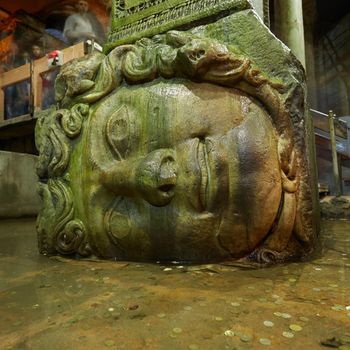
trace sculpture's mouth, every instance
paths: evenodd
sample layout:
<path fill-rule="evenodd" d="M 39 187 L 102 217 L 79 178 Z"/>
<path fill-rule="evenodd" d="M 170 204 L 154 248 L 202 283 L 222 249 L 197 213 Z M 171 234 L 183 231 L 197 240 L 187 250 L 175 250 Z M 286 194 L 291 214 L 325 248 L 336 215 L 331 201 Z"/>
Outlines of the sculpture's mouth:
<path fill-rule="evenodd" d="M 227 158 L 224 155 L 225 151 L 218 143 L 211 139 L 206 138 L 202 140 L 198 139 L 197 150 L 196 154 L 197 158 L 198 169 L 200 170 L 198 187 L 199 203 L 202 211 L 216 212 L 226 205 L 227 205 L 229 186 L 229 178 Z"/>
<path fill-rule="evenodd" d="M 208 195 L 208 191 L 210 184 L 210 172 L 208 156 L 208 152 L 206 140 L 199 140 L 197 148 L 197 159 L 200 171 L 200 180 L 199 197 L 202 208 L 205 210 L 207 209 Z"/>

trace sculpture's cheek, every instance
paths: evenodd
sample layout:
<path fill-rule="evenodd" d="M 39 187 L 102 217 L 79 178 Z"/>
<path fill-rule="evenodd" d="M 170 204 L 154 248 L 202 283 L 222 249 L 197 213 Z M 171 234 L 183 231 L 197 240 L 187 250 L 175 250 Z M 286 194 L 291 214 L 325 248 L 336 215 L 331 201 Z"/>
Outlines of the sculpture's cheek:
<path fill-rule="evenodd" d="M 281 173 L 277 150 L 277 140 L 271 123 L 267 116 L 261 114 L 259 118 L 250 117 L 239 127 L 233 130 L 229 138 L 231 152 L 229 154 L 230 176 L 229 204 L 223 214 L 218 236 L 219 241 L 222 247 L 235 257 L 241 257 L 252 251 L 259 245 L 269 232 L 276 219 L 282 197 Z"/>

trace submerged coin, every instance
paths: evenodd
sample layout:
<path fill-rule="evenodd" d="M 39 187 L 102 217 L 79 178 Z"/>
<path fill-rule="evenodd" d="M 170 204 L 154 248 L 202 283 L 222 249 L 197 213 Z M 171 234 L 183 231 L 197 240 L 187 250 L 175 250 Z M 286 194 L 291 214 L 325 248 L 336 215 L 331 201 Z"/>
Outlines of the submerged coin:
<path fill-rule="evenodd" d="M 274 323 L 272 321 L 266 320 L 262 323 L 267 327 L 273 327 L 274 325 Z"/>
<path fill-rule="evenodd" d="M 290 319 L 292 316 L 290 314 L 286 313 L 282 313 L 281 316 L 282 318 L 286 319 Z"/>
<path fill-rule="evenodd" d="M 234 331 L 230 330 L 226 330 L 224 333 L 225 336 L 230 337 L 234 337 L 235 335 Z"/>
<path fill-rule="evenodd" d="M 266 338 L 261 338 L 260 340 L 259 338 L 259 343 L 263 345 L 271 345 L 271 340 L 270 340 Z"/>
<path fill-rule="evenodd" d="M 241 341 L 246 342 L 248 342 L 252 340 L 252 336 L 245 334 L 240 334 L 239 336 Z"/>
<path fill-rule="evenodd" d="M 292 330 L 298 332 L 302 330 L 302 327 L 300 325 L 296 324 L 292 324 L 288 327 Z"/>
<path fill-rule="evenodd" d="M 285 332 L 282 333 L 282 335 L 286 338 L 293 338 L 294 336 L 294 334 L 290 332 L 285 331 Z"/>
<path fill-rule="evenodd" d="M 274 315 L 278 317 L 282 317 L 282 313 L 278 312 L 274 312 Z"/>

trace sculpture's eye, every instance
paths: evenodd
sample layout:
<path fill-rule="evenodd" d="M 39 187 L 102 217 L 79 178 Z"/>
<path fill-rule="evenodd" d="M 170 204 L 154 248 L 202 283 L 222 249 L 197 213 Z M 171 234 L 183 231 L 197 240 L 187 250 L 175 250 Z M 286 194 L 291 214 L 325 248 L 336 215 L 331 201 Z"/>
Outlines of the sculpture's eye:
<path fill-rule="evenodd" d="M 107 211 L 104 218 L 104 222 L 105 228 L 113 242 L 118 245 L 120 244 L 120 240 L 126 237 L 130 234 L 132 230 L 132 226 L 129 215 L 129 210 L 126 202 L 123 197 L 119 197 L 113 204 L 111 208 Z"/>
<path fill-rule="evenodd" d="M 128 113 L 127 109 L 124 105 L 114 113 L 112 115 L 108 120 L 106 126 L 106 137 L 110 148 L 114 154 L 119 160 L 123 160 L 127 155 L 129 150 L 130 142 L 130 126 Z"/>

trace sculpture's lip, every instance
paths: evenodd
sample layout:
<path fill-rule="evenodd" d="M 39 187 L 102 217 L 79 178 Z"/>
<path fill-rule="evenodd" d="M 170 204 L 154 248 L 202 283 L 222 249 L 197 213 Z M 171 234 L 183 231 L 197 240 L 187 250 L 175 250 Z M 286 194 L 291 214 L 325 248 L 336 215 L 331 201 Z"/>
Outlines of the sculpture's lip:
<path fill-rule="evenodd" d="M 197 190 L 200 209 L 203 211 L 212 212 L 212 213 L 217 212 L 227 205 L 229 186 L 228 166 L 226 157 L 222 153 L 226 151 L 221 147 L 216 140 L 206 137 L 208 138 L 198 139 L 196 150 L 197 163 L 199 171 L 199 178 Z"/>
<path fill-rule="evenodd" d="M 198 140 L 197 151 L 197 160 L 200 171 L 200 177 L 199 196 L 200 204 L 205 211 L 207 209 L 208 195 L 208 191 L 210 184 L 210 169 L 209 164 L 207 144 L 205 140 Z"/>

